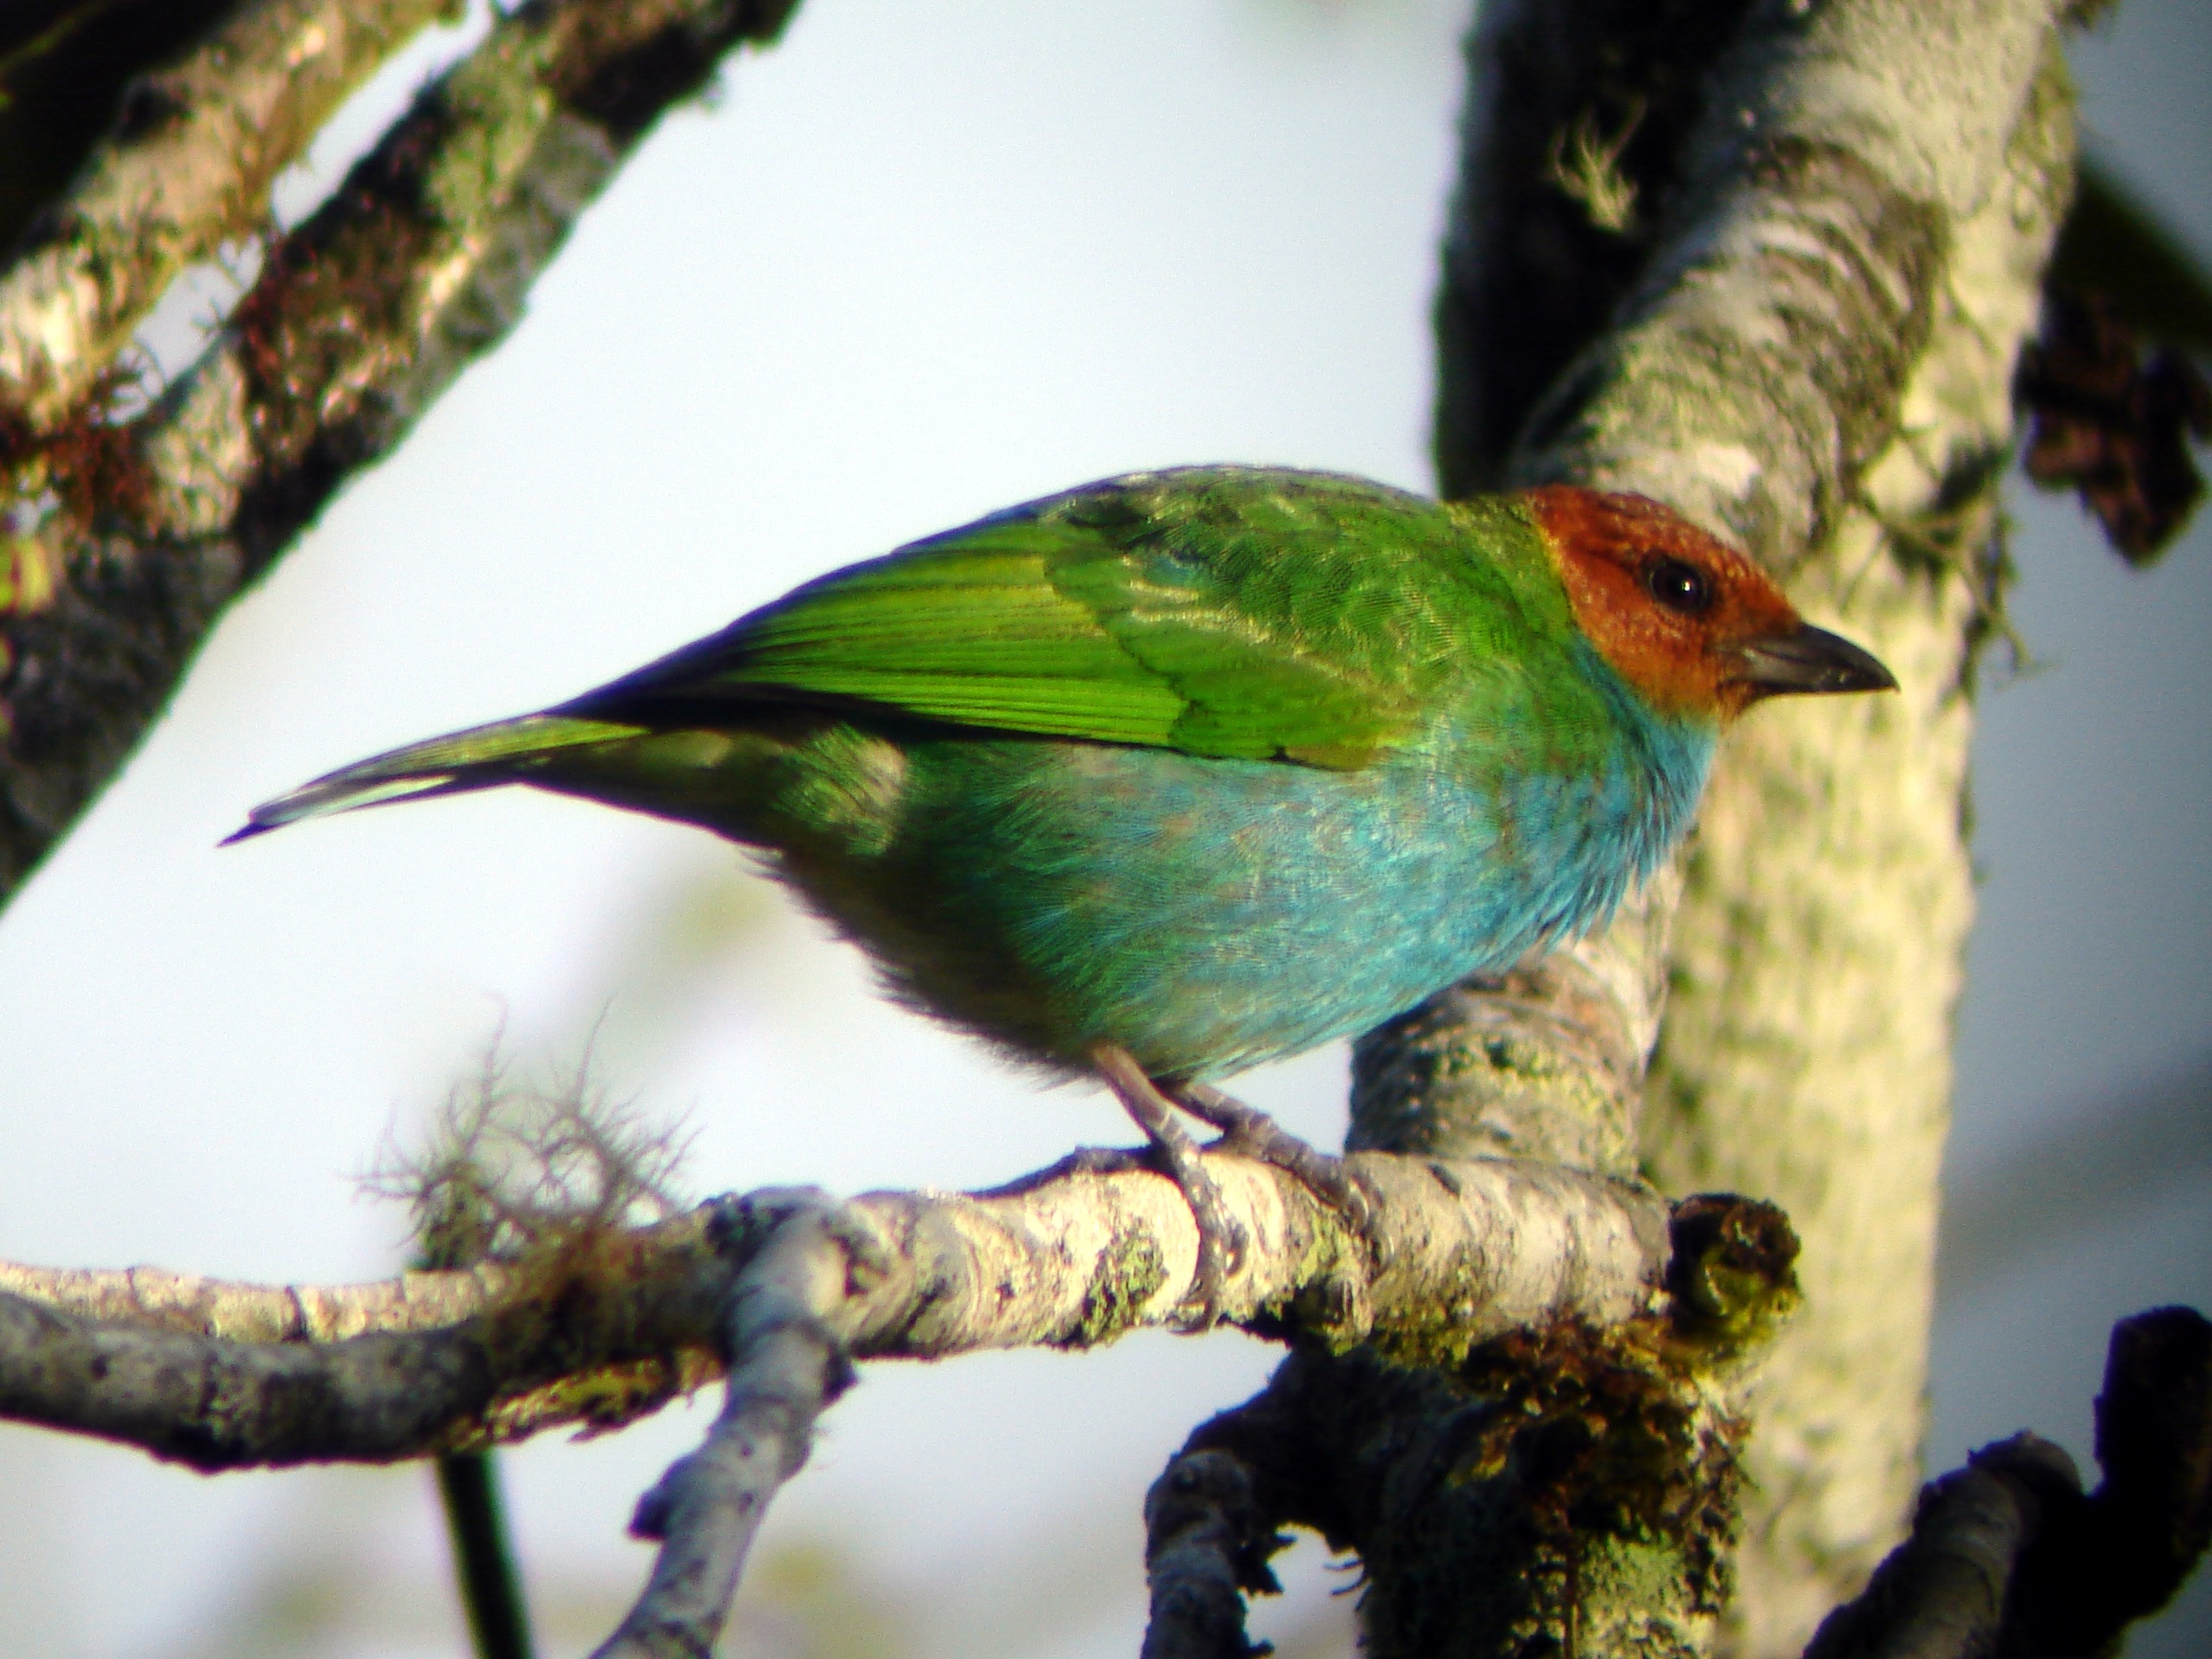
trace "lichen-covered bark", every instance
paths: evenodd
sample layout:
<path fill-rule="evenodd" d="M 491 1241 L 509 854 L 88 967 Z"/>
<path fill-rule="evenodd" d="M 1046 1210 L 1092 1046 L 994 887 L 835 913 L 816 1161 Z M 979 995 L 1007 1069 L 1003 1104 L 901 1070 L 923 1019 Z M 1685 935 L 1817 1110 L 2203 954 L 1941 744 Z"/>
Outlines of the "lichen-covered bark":
<path fill-rule="evenodd" d="M 0 278 L 0 412 L 34 428 L 50 425 L 84 398 L 139 322 L 180 271 L 226 241 L 252 234 L 266 217 L 269 190 L 277 173 L 300 154 L 339 103 L 401 43 L 446 9 L 446 0 L 258 0 L 241 8 L 179 61 L 139 79 L 127 95 L 117 132 Z"/>
<path fill-rule="evenodd" d="M 1701 1199 L 1676 1208 L 1665 1302 L 1608 1329 L 1557 1320 L 1417 1364 L 1372 1344 L 1339 1355 L 1309 1342 L 1280 1368 L 1262 1395 L 1198 1428 L 1155 1486 L 1147 1509 L 1154 1623 L 1187 1639 L 1172 1651 L 1241 1659 L 1241 1610 L 1224 1589 L 1272 1590 L 1266 1559 L 1285 1543 L 1276 1527 L 1300 1525 L 1358 1554 L 1366 1574 L 1361 1651 L 1377 1655 L 1579 1653 L 1690 1656 L 1702 1650 L 1727 1599 L 1727 1531 L 1738 1498 L 1740 1424 L 1719 1382 L 1790 1304 L 1795 1241 L 1778 1211 L 1736 1199 Z"/>
<path fill-rule="evenodd" d="M 1657 495 L 1751 547 L 1818 620 L 1839 622 L 1889 661 L 1907 686 L 1899 698 L 1758 711 L 1726 746 L 1677 912 L 1662 888 L 1610 934 L 1506 983 L 1464 986 L 1360 1045 L 1355 1134 L 1366 1144 L 1515 1145 L 1608 1167 L 1640 1142 L 1654 1176 L 1676 1192 L 1721 1187 L 1774 1200 L 1802 1224 L 1807 1304 L 1763 1395 L 1733 1625 L 1717 1632 L 1695 1566 L 1732 1519 L 1676 1527 L 1665 1570 L 1598 1577 L 1526 1623 L 1412 1633 L 1382 1609 L 1411 1605 L 1370 1554 L 1370 1641 L 1382 1652 L 1506 1651 L 1535 1631 L 1589 1651 L 1796 1650 L 1820 1610 L 1850 1592 L 1903 1525 L 1917 1448 L 1935 1188 L 1969 874 L 1960 828 L 1969 711 L 1963 686 L 1983 600 L 1991 487 L 2008 439 L 2008 376 L 2070 173 L 2071 138 L 2050 6 L 2031 0 L 1785 0 L 1701 12 L 1701 27 L 1609 33 L 1606 3 L 1496 8 L 1471 45 L 1475 94 L 1440 303 L 1439 471 L 1452 488 L 1497 479 L 1562 478 Z M 1612 138 L 1639 217 L 1622 231 L 1572 224 L 1555 163 L 1572 122 Z M 1560 1582 L 1576 1557 L 1527 1525 L 1533 1489 L 1491 1519 L 1486 1551 L 1518 1527 L 1531 1582 Z M 1644 1123 L 1637 1124 L 1639 1063 L 1658 1023 L 1663 949 L 1674 993 Z M 1723 1491 L 1736 1450 L 1721 1431 L 1702 1489 Z M 1449 1571 L 1416 1551 L 1387 1569 L 1422 1580 Z"/>
<path fill-rule="evenodd" d="M 1746 723 L 1717 768 L 1675 925 L 1673 988 L 1645 1125 L 1652 1170 L 1669 1190 L 1750 1191 L 1783 1206 L 1800 1232 L 1805 1310 L 1769 1356 L 1756 1408 L 1735 1643 L 1746 1654 L 1795 1654 L 1826 1609 L 1854 1592 L 1905 1525 L 1919 1474 L 1939 1170 L 1952 1077 L 1950 1048 L 1973 891 L 1965 829 L 1972 651 L 1993 593 L 1997 476 L 2009 453 L 2011 362 L 2034 320 L 2039 274 L 2070 191 L 2073 132 L 2064 66 L 2050 38 L 1998 175 L 1967 211 L 1950 215 L 1943 281 L 1887 446 L 1861 474 L 1858 498 L 1792 584 L 1800 603 L 1868 643 L 1899 675 L 1899 696 Z"/>
<path fill-rule="evenodd" d="M 103 1434 L 211 1467 L 335 1457 L 388 1458 L 524 1435 L 568 1420 L 613 1425 L 652 1409 L 709 1376 L 729 1283 L 781 1214 L 775 1192 L 713 1202 L 676 1221 L 632 1233 L 592 1225 L 551 1235 L 516 1262 L 340 1287 L 235 1286 L 140 1269 L 109 1273 L 0 1265 L 0 1415 Z M 1364 1339 L 1405 1360 L 1457 1364 L 1475 1342 L 1517 1329 L 1620 1325 L 1661 1303 L 1671 1252 L 1666 1211 L 1647 1191 L 1539 1165 L 1359 1156 L 1351 1167 L 1372 1206 L 1370 1238 L 1281 1169 L 1215 1151 L 1203 1162 L 1250 1244 L 1222 1287 L 1221 1313 L 1259 1332 L 1342 1348 Z M 1135 1329 L 1190 1325 L 1198 1243 L 1190 1208 L 1167 1179 L 1142 1170 L 1104 1173 L 1062 1166 L 995 1194 L 870 1193 L 838 1209 L 843 1238 L 862 1270 L 833 1313 L 837 1336 L 856 1358 L 940 1358 L 991 1347 L 1097 1347 Z M 409 1383 L 409 1352 L 425 1369 Z"/>
<path fill-rule="evenodd" d="M 1368 1584 L 1361 1603 L 1362 1651 L 1385 1659 L 1413 1655 L 1512 1654 L 1555 1650 L 1684 1659 L 1702 1650 L 1726 1597 L 1725 1525 L 1736 1496 L 1735 1423 L 1720 1393 L 1700 1382 L 1697 1364 L 1671 1366 L 1634 1330 L 1604 1334 L 1564 1327 L 1487 1345 L 1458 1368 L 1404 1369 L 1364 1351 L 1337 1361 L 1302 1354 L 1287 1363 L 1269 1392 L 1269 1407 L 1292 1415 L 1301 1455 L 1324 1474 L 1301 1493 L 1265 1492 L 1270 1507 L 1359 1552 Z M 1240 1424 L 1193 1437 L 1198 1448 L 1239 1444 Z"/>
<path fill-rule="evenodd" d="M 172 60 L 240 7 L 243 0 L 14 0 L 0 11 L 0 152 L 10 163 L 0 170 L 0 248 L 12 248 L 37 214 L 49 210 L 114 123 L 127 88 L 136 77 Z"/>
<path fill-rule="evenodd" d="M 75 275 L 76 240 L 35 251 L 2 281 L 31 314 L 61 321 L 17 330 L 0 367 L 0 899 L 12 892 L 114 773 L 169 697 L 220 610 L 283 551 L 349 476 L 389 451 L 461 371 L 516 325 L 530 285 L 656 114 L 702 85 L 730 47 L 774 36 L 792 0 L 538 0 L 500 18 L 477 51 L 427 89 L 311 220 L 269 247 L 259 277 L 204 356 L 140 418 L 115 421 L 96 394 L 131 322 L 155 301 L 158 260 L 126 261 L 105 285 Z M 198 244 L 179 226 L 160 242 L 178 257 L 239 217 L 231 193 L 260 187 L 280 144 L 196 202 Z M 146 189 L 146 162 L 124 132 L 91 166 L 94 183 L 112 174 Z M 223 96 L 205 92 L 210 121 L 229 120 Z M 129 203 L 108 204 L 104 221 L 127 222 Z M 61 405 L 55 387 L 93 388 Z"/>
<path fill-rule="evenodd" d="M 1442 493 L 1451 497 L 1500 486 L 1528 413 L 1575 357 L 1603 329 L 1648 257 L 1691 132 L 1704 108 L 1707 77 L 1751 5 L 1742 0 L 1485 0 L 1468 44 L 1469 111 L 1457 195 L 1445 235 L 1436 321 L 1439 344 L 1434 455 Z M 1580 135 L 1611 158 L 1629 211 L 1624 223 L 1601 226 L 1561 181 L 1563 167 Z"/>

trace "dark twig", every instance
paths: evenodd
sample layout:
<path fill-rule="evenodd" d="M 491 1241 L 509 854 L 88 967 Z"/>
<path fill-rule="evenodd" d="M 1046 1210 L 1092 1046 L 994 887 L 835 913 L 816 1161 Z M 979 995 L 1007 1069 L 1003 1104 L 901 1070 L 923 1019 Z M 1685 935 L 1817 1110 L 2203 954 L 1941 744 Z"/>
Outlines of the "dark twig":
<path fill-rule="evenodd" d="M 1828 1617 L 1806 1650 L 1806 1659 L 1971 1659 L 1994 1652 L 2016 1563 L 2041 1522 L 2034 1487 L 2055 1484 L 2080 1489 L 2072 1462 L 2061 1449 L 2025 1432 L 1976 1453 L 1966 1467 L 1933 1482 L 1922 1493 L 1910 1540 L 1883 1563 L 1863 1595 Z"/>
<path fill-rule="evenodd" d="M 1270 1650 L 1248 1641 L 1244 1622 L 1244 1591 L 1279 1593 L 1281 1587 L 1267 1564 L 1270 1555 L 1288 1542 L 1257 1502 L 1252 1473 L 1235 1454 L 1224 1449 L 1186 1450 L 1173 1458 L 1148 1494 L 1145 1505 L 1150 1618 L 1142 1651 L 1142 1659 L 1245 1659 Z"/>
<path fill-rule="evenodd" d="M 2104 1479 L 2084 1501 L 2065 1492 L 2051 1501 L 2044 1527 L 2015 1580 L 2014 1604 L 2008 1609 L 2002 1659 L 2064 1659 L 2105 1651 L 2129 1623 L 2162 1609 L 2197 1567 L 2212 1535 L 2212 1323 L 2192 1309 L 2169 1306 L 2124 1320 L 2114 1330 L 2097 1412 L 2096 1452 Z"/>
<path fill-rule="evenodd" d="M 446 1515 L 461 1592 L 478 1659 L 530 1659 L 532 1648 L 526 1607 L 505 1521 L 493 1453 L 487 1451 L 444 1454 L 436 1460 L 441 1496 Z"/>
<path fill-rule="evenodd" d="M 2085 1496 L 2073 1462 L 2062 1450 L 2028 1432 L 1987 1447 L 1923 1491 L 1911 1537 L 1885 1560 L 1863 1595 L 1830 1614 L 1806 1650 L 1806 1659 L 2081 1659 L 2109 1652 L 2128 1624 L 2163 1607 L 2194 1569 L 2212 1534 L 2212 1324 L 2190 1309 L 2167 1307 L 2124 1320 L 2115 1328 L 2098 1411 L 2098 1453 L 2105 1479 Z"/>
<path fill-rule="evenodd" d="M 532 1645 L 519 1572 L 506 1527 L 494 1452 L 483 1449 L 442 1453 L 434 1459 L 441 1503 L 446 1519 L 457 1584 L 477 1659 L 532 1659 Z M 427 1190 L 418 1219 L 418 1235 L 423 1245 L 420 1264 L 431 1269 L 464 1266 L 483 1257 L 482 1240 L 493 1236 L 480 1189 L 449 1183 Z M 496 1074 L 487 1061 L 488 1084 L 496 1085 Z"/>
<path fill-rule="evenodd" d="M 2055 288 L 2047 293 L 2042 333 L 2023 351 L 2014 392 L 2033 422 L 2022 461 L 2027 476 L 2046 489 L 2074 488 L 2117 552 L 2134 567 L 2152 565 L 2186 527 L 2205 489 L 2191 449 L 2212 438 L 2212 386 L 2185 352 L 2170 347 L 2147 348 L 2117 308 L 2099 295 L 2079 296 Z"/>

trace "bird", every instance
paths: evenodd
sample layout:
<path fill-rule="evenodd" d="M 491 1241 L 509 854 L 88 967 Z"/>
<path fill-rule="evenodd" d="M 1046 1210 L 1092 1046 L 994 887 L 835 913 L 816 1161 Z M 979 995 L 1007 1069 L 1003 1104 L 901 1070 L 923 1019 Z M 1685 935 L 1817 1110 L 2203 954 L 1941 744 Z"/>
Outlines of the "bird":
<path fill-rule="evenodd" d="M 1377 1025 L 1468 975 L 1496 970 L 1599 926 L 1690 829 L 1721 729 L 1767 696 L 1894 689 L 1890 673 L 1861 646 L 1805 622 L 1754 562 L 1655 500 L 1563 484 L 1442 502 L 1347 474 L 1218 464 L 1124 474 L 1036 499 L 822 576 L 654 662 L 553 708 L 412 744 L 339 769 L 255 807 L 231 842 L 326 813 L 517 783 L 701 827 L 740 845 L 870 958 L 890 996 L 1051 1076 L 1103 1080 L 1190 1203 L 1200 1234 L 1195 1293 L 1210 1310 L 1242 1241 L 1177 1114 L 1187 1114 L 1358 1212 L 1344 1167 L 1214 1087 L 1235 1073 Z"/>

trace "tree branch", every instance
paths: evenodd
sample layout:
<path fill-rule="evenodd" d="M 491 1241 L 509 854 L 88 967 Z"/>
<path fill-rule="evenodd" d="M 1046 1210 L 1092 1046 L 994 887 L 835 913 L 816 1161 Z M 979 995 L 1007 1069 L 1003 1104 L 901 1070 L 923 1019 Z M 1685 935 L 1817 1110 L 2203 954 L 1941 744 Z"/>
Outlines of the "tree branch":
<path fill-rule="evenodd" d="M 1730 1645 L 1751 1657 L 1797 1652 L 1825 1610 L 1856 1591 L 1906 1525 L 1920 1469 L 1937 1198 L 1952 1081 L 1951 1052 L 1975 882 L 1965 811 L 1976 653 L 2002 629 L 2006 552 L 1998 489 L 2012 439 L 2011 368 L 2037 313 L 2040 276 L 2071 186 L 2074 121 L 2062 53 L 2051 34 L 2015 96 L 2016 118 L 1993 179 L 1960 159 L 1960 185 L 1979 179 L 1983 192 L 1943 204 L 1942 260 L 1929 273 L 1927 339 L 1897 397 L 1894 435 L 1863 467 L 1839 475 L 1845 501 L 1821 548 L 1794 562 L 1792 594 L 1816 618 L 1832 618 L 1898 671 L 1900 694 L 1822 711 L 1784 710 L 1747 721 L 1715 768 L 1672 937 L 1674 970 L 1666 1034 L 1655 1062 L 1645 1150 L 1656 1179 L 1675 1191 L 1716 1187 L 1759 1193 L 1786 1209 L 1805 1242 L 1805 1314 L 1779 1337 L 1760 1382 Z M 1914 112 L 1915 156 L 1944 158 L 1940 131 L 1957 114 Z M 1940 41 L 1930 48 L 1937 64 L 1959 60 Z"/>
<path fill-rule="evenodd" d="M 50 428 L 88 397 L 101 374 L 183 268 L 226 243 L 255 234 L 266 217 L 268 193 L 279 171 L 299 156 L 337 106 L 403 42 L 450 8 L 445 0 L 261 0 L 239 9 L 178 62 L 136 81 L 126 97 L 119 123 L 0 281 L 0 417 L 34 430 Z"/>
<path fill-rule="evenodd" d="M 1733 535 L 1779 571 L 1802 567 L 1898 430 L 1908 387 L 1953 291 L 1966 219 L 2012 213 L 2019 189 L 2062 196 L 2068 150 L 2037 87 L 2054 12 L 2043 0 L 1857 0 L 1809 9 L 1783 1 L 1698 10 L 1695 29 L 1612 0 L 1487 6 L 1469 46 L 1472 102 L 1440 300 L 1439 471 L 1449 489 L 1555 478 L 1651 493 Z M 1450 1075 L 1456 1121 L 1479 1142 L 1569 1146 L 1587 1167 L 1634 1164 L 1636 1082 L 1658 1024 L 1675 889 L 1661 885 L 1611 929 L 1515 984 L 1475 982 L 1361 1045 L 1358 1133 L 1393 1145 L 1382 1126 Z M 1587 224 L 1539 162 L 1573 117 L 1633 107 L 1646 111 L 1620 160 L 1653 228 L 1628 239 Z M 1919 505 L 1957 485 L 1947 451 L 1987 453 L 2008 428 L 2002 373 L 1986 380 L 1970 433 L 1914 432 L 1942 457 Z M 2052 214 L 2016 225 L 2014 265 L 2037 266 L 2056 221 Z M 1986 355 L 2008 359 L 2026 324 L 2008 314 L 1982 317 Z M 1465 1031 L 1444 1064 L 1397 1062 L 1406 1038 L 1432 1046 Z M 1938 671 L 1921 694 L 1945 697 L 1955 676 Z M 1511 1122 L 1479 1122 L 1512 1097 Z M 1957 618 L 1935 617 L 1958 651 Z M 1583 1128 L 1532 1124 L 1549 1112 Z"/>
<path fill-rule="evenodd" d="M 259 276 L 205 355 L 143 416 L 120 422 L 79 399 L 51 429 L 21 421 L 0 432 L 0 512 L 7 516 L 9 566 L 0 569 L 0 898 L 12 892 L 108 780 L 167 699 L 213 620 L 283 550 L 350 475 L 386 454 L 469 363 L 497 343 L 520 317 L 527 289 L 643 132 L 669 105 L 698 89 L 733 45 L 774 37 L 794 0 L 537 0 L 498 20 L 478 50 L 428 88 L 319 212 L 268 249 Z M 0 364 L 0 404 L 47 409 L 54 385 L 94 385 L 122 341 L 107 338 L 137 313 L 153 265 L 84 293 L 63 252 L 49 252 L 12 273 L 24 307 L 58 306 L 73 320 L 49 344 L 76 339 L 91 353 L 63 375 L 25 344 L 12 370 Z M 126 145 L 101 165 L 134 180 L 142 159 Z M 271 169 L 252 160 L 221 188 L 240 189 Z M 127 216 L 119 205 L 102 223 L 120 235 Z M 210 87 L 195 95 L 212 111 L 226 102 Z"/>
<path fill-rule="evenodd" d="M 619 1425 L 729 1369 L 726 1405 L 701 1451 L 678 1462 L 640 1504 L 633 1530 L 663 1541 L 650 1585 L 603 1655 L 699 1654 L 713 1644 L 766 1503 L 804 1461 L 815 1417 L 848 1382 L 848 1358 L 937 1358 L 982 1347 L 1098 1345 L 1139 1326 L 1187 1328 L 1195 1288 L 1197 1232 L 1180 1191 L 1147 1171 L 1098 1173 L 1074 1159 L 1008 1189 L 972 1196 L 878 1192 L 844 1204 L 784 1190 L 718 1200 L 653 1229 L 546 1234 L 516 1262 L 339 1288 L 228 1285 L 140 1269 L 107 1274 L 0 1266 L 0 1415 L 120 1440 L 205 1470 L 335 1459 L 386 1460 L 519 1437 L 564 1422 Z M 1227 1315 L 1256 1332 L 1340 1348 L 1358 1342 L 1432 1366 L 1504 1329 L 1645 1322 L 1659 1342 L 1696 1344 L 1697 1310 L 1671 1322 L 1664 1286 L 1704 1279 L 1684 1266 L 1684 1235 L 1642 1190 L 1540 1165 L 1356 1156 L 1351 1172 L 1370 1200 L 1372 1234 L 1357 1234 L 1311 1191 L 1272 1166 L 1212 1151 L 1201 1156 L 1250 1242 L 1221 1294 Z M 1242 1540 L 1236 1579 L 1191 1598 L 1225 1538 L 1203 1511 L 1194 1529 L 1174 1517 L 1186 1479 L 1164 1480 L 1153 1551 L 1165 1654 L 1250 1650 L 1175 1646 L 1187 1613 L 1227 1623 L 1214 1636 L 1242 1645 L 1238 1585 L 1262 1588 L 1272 1537 Z"/>
<path fill-rule="evenodd" d="M 23 243 L 36 217 L 51 210 L 113 128 L 127 88 L 140 76 L 177 59 L 247 0 L 18 0 L 0 12 L 0 148 L 11 163 L 0 175 L 0 250 Z"/>
<path fill-rule="evenodd" d="M 1209 1659 L 1236 1659 L 1243 1623 L 1237 1592 L 1273 1589 L 1265 1565 L 1286 1526 L 1308 1527 L 1363 1561 L 1362 1651 L 1391 1654 L 1525 1652 L 1544 1633 L 1573 1630 L 1579 1653 L 1692 1652 L 1678 1633 L 1710 1625 L 1728 1585 L 1720 1546 L 1736 1499 L 1736 1449 L 1742 1431 L 1716 1384 L 1758 1346 L 1793 1298 L 1795 1240 L 1777 1211 L 1738 1198 L 1701 1197 L 1673 1211 L 1664 1319 L 1600 1328 L 1575 1318 L 1551 1320 L 1409 1367 L 1370 1344 L 1347 1351 L 1301 1344 L 1257 1397 L 1199 1427 L 1169 1464 L 1146 1508 L 1154 1553 L 1154 1631 Z"/>
<path fill-rule="evenodd" d="M 712 1376 L 733 1280 L 757 1254 L 787 1204 L 774 1195 L 714 1201 L 669 1224 L 559 1241 L 512 1264 L 342 1287 L 249 1286 L 161 1275 L 0 1267 L 0 1415 L 104 1435 L 205 1469 L 338 1458 L 380 1460 L 523 1436 L 563 1421 L 625 1422 Z M 1635 1190 L 1537 1165 L 1358 1157 L 1352 1167 L 1377 1208 L 1380 1260 L 1305 1188 L 1271 1166 L 1215 1152 L 1206 1162 L 1252 1243 L 1223 1292 L 1227 1317 L 1265 1335 L 1300 1334 L 1338 1346 L 1371 1338 L 1391 1353 L 1441 1357 L 1503 1331 L 1568 1318 L 1613 1325 L 1653 1308 L 1670 1251 L 1663 1209 Z M 1138 1327 L 1188 1327 L 1197 1237 L 1182 1196 L 1161 1176 L 1057 1169 L 999 1192 L 975 1195 L 872 1193 L 838 1208 L 841 1236 L 868 1272 L 824 1318 L 855 1358 L 935 1358 L 984 1348 L 1098 1345 Z"/>
<path fill-rule="evenodd" d="M 2109 1651 L 2128 1624 L 2164 1607 L 2200 1559 L 2212 1531 L 2212 1324 L 2190 1309 L 2167 1308 L 2137 1315 L 2115 1326 L 2098 1415 L 2098 1455 L 2105 1479 L 2085 1496 L 2075 1464 L 2061 1449 L 2028 1432 L 1977 1451 L 1967 1465 L 1924 1488 L 1909 1539 L 1883 1562 L 1863 1595 L 1834 1611 L 1821 1624 L 1804 1659 L 2067 1659 Z"/>
<path fill-rule="evenodd" d="M 2025 1432 L 1973 1454 L 1968 1466 L 1933 1482 L 1922 1493 L 1910 1539 L 1879 1567 L 1864 1595 L 1825 1620 L 1805 1654 L 1810 1659 L 1968 1659 L 1997 1650 L 2005 1608 L 2023 1549 L 2035 1535 L 2039 1518 L 2035 1490 L 2079 1482 L 2072 1461 L 2059 1447 Z"/>
<path fill-rule="evenodd" d="M 1150 1490 L 1145 1506 L 1150 1613 L 1141 1659 L 1249 1659 L 1259 1651 L 1246 1637 L 1244 1592 L 1278 1593 L 1282 1587 L 1267 1565 L 1268 1556 L 1288 1542 L 1257 1502 L 1254 1472 L 1233 1452 L 1214 1448 L 1179 1453 Z"/>

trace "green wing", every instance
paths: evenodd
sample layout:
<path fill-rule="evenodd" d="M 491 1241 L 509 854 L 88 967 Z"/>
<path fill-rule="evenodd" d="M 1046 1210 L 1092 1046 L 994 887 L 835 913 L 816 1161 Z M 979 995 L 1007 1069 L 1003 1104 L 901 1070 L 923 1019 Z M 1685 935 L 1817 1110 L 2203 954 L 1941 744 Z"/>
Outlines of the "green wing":
<path fill-rule="evenodd" d="M 1354 767 L 1416 731 L 1434 685 L 1485 642 L 1467 637 L 1469 619 L 1495 613 L 1506 579 L 1474 549 L 1469 525 L 1434 503 L 1352 478 L 1271 469 L 1205 468 L 1113 479 L 1007 512 L 825 577 L 704 640 L 556 711 L 596 718 L 713 719 L 718 711 L 782 700 L 857 705 L 964 726 L 1176 749 L 1187 753 Z M 1500 526 L 1534 545 L 1534 532 L 1504 509 Z"/>

